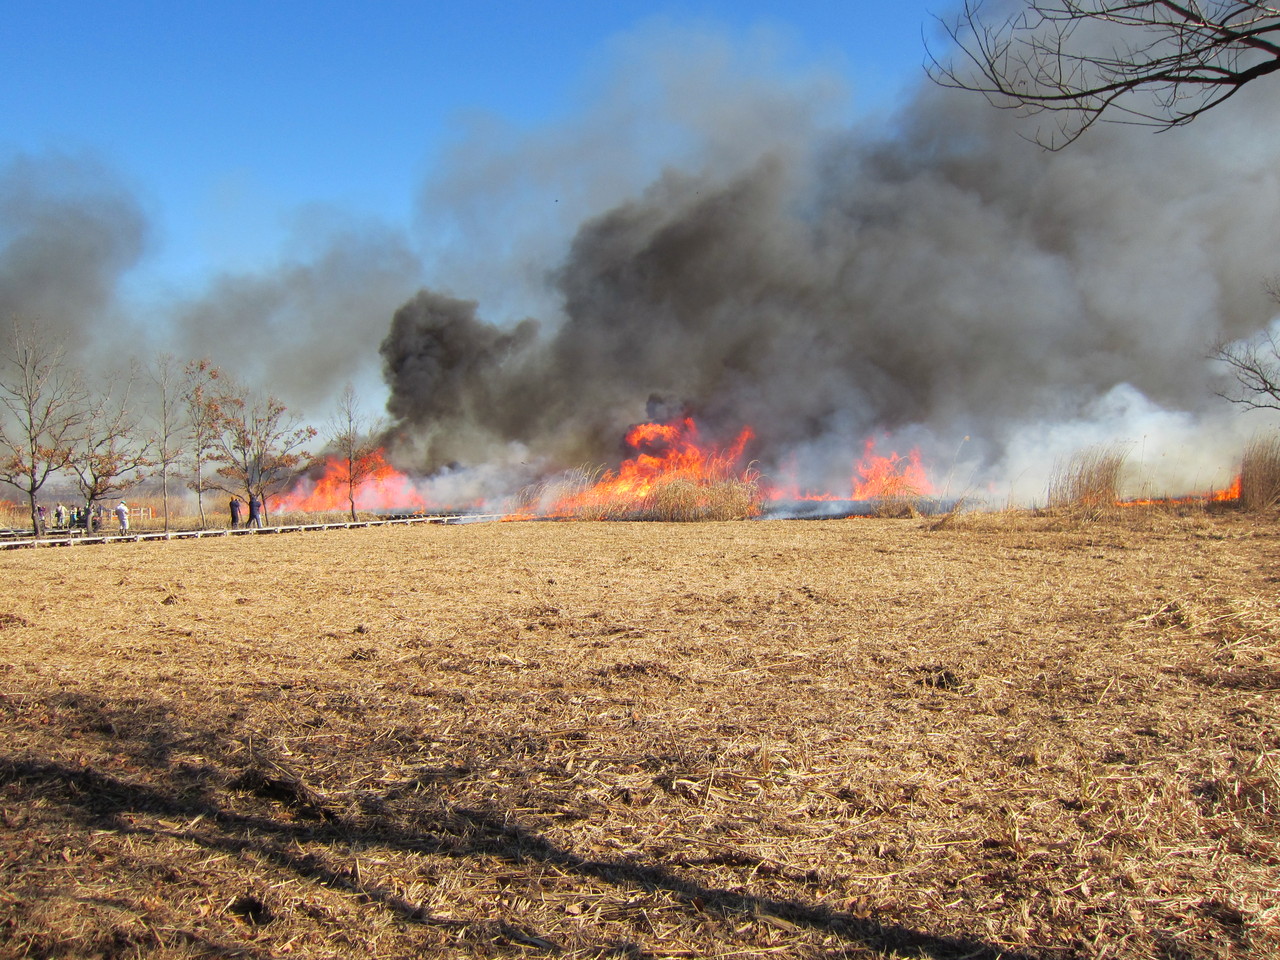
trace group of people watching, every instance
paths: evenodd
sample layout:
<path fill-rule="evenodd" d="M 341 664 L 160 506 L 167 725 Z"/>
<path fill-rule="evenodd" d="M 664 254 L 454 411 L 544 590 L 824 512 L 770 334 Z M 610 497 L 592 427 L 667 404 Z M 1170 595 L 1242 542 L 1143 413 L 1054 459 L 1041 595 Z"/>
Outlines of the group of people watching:
<path fill-rule="evenodd" d="M 69 509 L 59 502 L 52 511 L 53 529 L 70 531 L 83 529 L 87 534 L 100 531 L 109 511 L 100 504 L 94 504 L 90 507 L 73 506 Z M 239 496 L 235 496 L 230 502 L 231 525 L 233 529 L 244 527 L 263 528 L 263 501 L 257 496 L 251 496 L 247 503 Z M 130 511 L 126 502 L 121 500 L 112 511 L 115 515 L 120 534 L 128 534 Z M 46 506 L 39 504 L 36 509 L 41 529 L 45 527 L 47 520 Z"/>
<path fill-rule="evenodd" d="M 66 530 L 83 529 L 87 532 L 93 532 L 101 529 L 107 510 L 100 504 L 94 504 L 91 508 L 75 506 L 69 510 L 64 504 L 58 502 L 53 511 L 53 528 Z M 129 532 L 129 507 L 122 499 L 113 510 L 116 517 L 120 533 L 125 534 Z M 45 505 L 37 505 L 37 513 L 42 527 L 45 525 L 47 518 Z"/>

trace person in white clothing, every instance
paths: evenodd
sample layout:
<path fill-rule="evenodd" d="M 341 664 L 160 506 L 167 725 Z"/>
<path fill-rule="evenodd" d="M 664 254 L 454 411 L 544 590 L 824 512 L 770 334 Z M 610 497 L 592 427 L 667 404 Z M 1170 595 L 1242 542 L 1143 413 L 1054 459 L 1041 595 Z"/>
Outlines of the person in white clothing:
<path fill-rule="evenodd" d="M 121 501 L 115 509 L 119 524 L 120 533 L 124 534 L 129 532 L 129 510 L 125 502 Z"/>

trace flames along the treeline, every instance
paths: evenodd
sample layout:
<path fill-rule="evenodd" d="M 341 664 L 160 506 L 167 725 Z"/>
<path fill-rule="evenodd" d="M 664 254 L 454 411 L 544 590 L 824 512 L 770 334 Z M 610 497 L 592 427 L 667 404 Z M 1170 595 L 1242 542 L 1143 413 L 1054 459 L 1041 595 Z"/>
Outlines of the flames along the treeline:
<path fill-rule="evenodd" d="M 878 501 L 936 497 L 937 491 L 919 450 L 881 452 L 876 436 L 866 439 L 861 456 L 851 466 L 849 488 L 841 491 L 807 489 L 785 475 L 764 477 L 746 457 L 754 434 L 750 427 L 743 428 L 732 442 L 723 447 L 702 438 L 694 418 L 686 417 L 666 423 L 642 423 L 630 428 L 624 439 L 627 454 L 616 468 L 575 475 L 572 482 L 546 482 L 540 492 L 505 510 L 515 516 L 559 517 L 628 516 L 628 504 L 638 510 L 664 489 L 679 485 L 685 490 L 712 492 L 732 484 L 749 490 L 752 505 L 745 513 L 758 514 L 767 501 Z M 365 478 L 355 490 L 355 508 L 362 511 L 425 511 L 475 509 L 481 504 L 432 503 L 411 477 L 388 464 L 381 448 L 366 458 L 369 469 L 356 471 Z M 329 457 L 304 481 L 279 498 L 274 508 L 280 512 L 335 512 L 349 509 L 348 464 L 341 458 Z M 1240 498 L 1240 477 L 1229 486 L 1190 500 L 1231 501 Z M 1121 501 L 1121 505 L 1177 502 L 1169 500 L 1138 499 Z"/>
<path fill-rule="evenodd" d="M 861 458 L 852 466 L 849 489 L 840 492 L 804 489 L 784 478 L 765 478 L 746 457 L 754 432 L 746 427 L 725 447 L 703 439 L 692 416 L 665 423 L 642 423 L 630 428 L 624 439 L 627 455 L 619 465 L 573 484 L 548 484 L 542 498 L 529 498 L 512 512 L 541 516 L 582 516 L 630 501 L 639 504 L 672 483 L 711 490 L 733 483 L 751 487 L 757 511 L 764 500 L 874 500 L 910 496 L 932 496 L 934 491 L 918 451 L 879 453 L 876 438 L 867 439 Z M 426 510 L 474 506 L 465 504 L 435 504 L 426 499 L 410 477 L 387 463 L 384 449 L 370 455 L 372 469 L 356 489 L 355 504 L 357 510 Z M 279 512 L 320 512 L 348 510 L 348 464 L 341 457 L 328 457 L 311 477 L 280 497 L 274 507 Z"/>
<path fill-rule="evenodd" d="M 355 509 L 367 511 L 427 509 L 433 507 L 419 493 L 410 478 L 387 463 L 384 450 L 379 448 L 362 460 L 362 468 L 355 470 L 356 475 L 366 477 L 355 489 Z M 337 456 L 325 459 L 319 476 L 308 491 L 299 486 L 277 498 L 275 509 L 281 512 L 321 512 L 348 510 L 349 479 L 351 472 L 346 460 Z"/>

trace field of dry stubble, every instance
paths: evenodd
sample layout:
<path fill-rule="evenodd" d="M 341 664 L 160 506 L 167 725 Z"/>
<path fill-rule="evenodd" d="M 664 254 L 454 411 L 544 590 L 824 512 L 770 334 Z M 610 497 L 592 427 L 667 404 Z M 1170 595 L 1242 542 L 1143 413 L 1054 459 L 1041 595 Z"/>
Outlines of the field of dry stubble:
<path fill-rule="evenodd" d="M 13 551 L 0 558 L 0 957 L 66 957 L 1052 957 L 1194 958 L 1280 956 L 1280 528 L 1275 519 L 1152 513 L 1089 525 L 1025 517 L 963 517 L 939 530 L 924 520 L 706 523 L 484 523 Z"/>

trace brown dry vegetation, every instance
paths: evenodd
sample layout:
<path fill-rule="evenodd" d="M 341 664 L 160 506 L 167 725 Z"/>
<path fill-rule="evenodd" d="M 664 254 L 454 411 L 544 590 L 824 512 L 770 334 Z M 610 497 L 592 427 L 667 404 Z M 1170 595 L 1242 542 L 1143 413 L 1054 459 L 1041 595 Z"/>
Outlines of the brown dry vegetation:
<path fill-rule="evenodd" d="M 588 470 L 584 468 L 564 474 L 554 480 L 526 489 L 518 499 L 516 510 L 521 515 L 583 520 L 632 520 L 682 522 L 698 522 L 748 519 L 760 515 L 763 498 L 758 475 L 753 468 L 731 476 L 726 469 L 709 470 L 709 476 L 694 478 L 676 472 L 647 480 L 641 494 L 631 485 L 617 483 L 614 476 L 601 468 Z"/>
<path fill-rule="evenodd" d="M 1049 487 L 1048 502 L 1050 509 L 1072 512 L 1082 518 L 1097 519 L 1115 510 L 1119 499 L 1120 481 L 1126 455 L 1124 448 L 1118 445 L 1102 445 L 1082 449 L 1064 463 L 1056 465 Z"/>
<path fill-rule="evenodd" d="M 1280 434 L 1257 436 L 1248 446 L 1242 456 L 1241 471 L 1240 502 L 1245 509 L 1257 512 L 1269 511 L 1280 505 Z"/>
<path fill-rule="evenodd" d="M 0 949 L 4 957 L 865 957 L 1267 957 L 1280 946 L 1280 621 L 1276 519 L 1141 512 L 1096 525 L 1029 516 L 715 524 L 521 523 L 410 527 L 16 551 L 0 554 L 5 603 L 0 619 Z"/>

